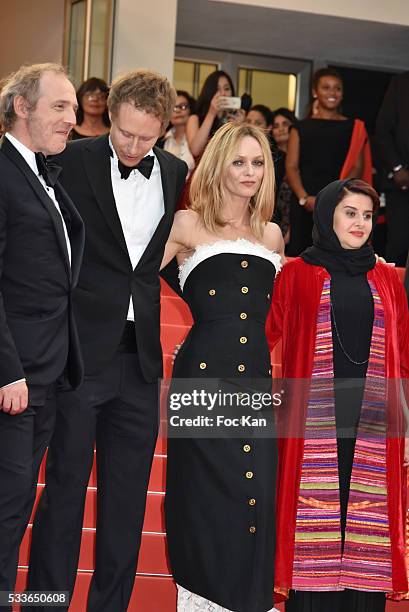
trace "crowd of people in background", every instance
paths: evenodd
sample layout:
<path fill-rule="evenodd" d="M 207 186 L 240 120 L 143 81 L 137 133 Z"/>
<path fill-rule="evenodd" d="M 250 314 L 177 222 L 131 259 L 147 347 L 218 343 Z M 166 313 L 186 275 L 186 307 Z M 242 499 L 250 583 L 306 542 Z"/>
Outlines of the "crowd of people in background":
<path fill-rule="evenodd" d="M 324 68 L 315 72 L 312 78 L 311 99 L 304 116 L 297 118 L 293 110 L 283 107 L 272 109 L 264 104 L 254 103 L 248 94 L 241 96 L 241 109 L 229 108 L 229 100 L 236 95 L 234 85 L 229 73 L 217 69 L 206 77 L 196 101 L 188 91 L 177 90 L 177 98 L 168 128 L 156 144 L 185 162 L 188 167 L 187 186 L 181 197 L 179 208 L 189 207 L 189 179 L 207 144 L 219 127 L 228 122 L 239 123 L 244 122 L 261 128 L 268 138 L 274 163 L 276 192 L 274 220 L 281 228 L 288 256 L 297 256 L 311 244 L 312 216 L 316 195 L 323 186 L 338 178 L 361 178 L 372 184 L 372 175 L 377 174 L 378 184 L 385 195 L 387 218 L 387 232 L 386 247 L 382 242 L 380 247 L 387 260 L 402 266 L 406 265 L 409 243 L 406 230 L 408 210 L 409 172 L 405 160 L 409 158 L 409 129 L 405 116 L 405 101 L 409 94 L 409 78 L 406 73 L 393 78 L 379 112 L 376 128 L 375 153 L 383 165 L 381 169 L 372 166 L 370 145 L 364 122 L 357 118 L 347 118 L 342 112 L 344 89 L 342 77 L 334 68 Z M 92 77 L 81 84 L 77 91 L 78 106 L 77 121 L 70 134 L 72 140 L 103 135 L 109 132 L 111 126 L 107 105 L 109 86 L 103 79 Z"/>

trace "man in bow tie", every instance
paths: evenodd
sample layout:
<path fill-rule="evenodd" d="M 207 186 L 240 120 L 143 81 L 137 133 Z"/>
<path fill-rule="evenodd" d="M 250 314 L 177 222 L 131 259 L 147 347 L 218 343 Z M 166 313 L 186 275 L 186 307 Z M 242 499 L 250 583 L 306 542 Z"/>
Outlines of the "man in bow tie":
<path fill-rule="evenodd" d="M 29 590 L 73 590 L 78 562 L 86 490 L 96 447 L 98 471 L 97 523 L 95 569 L 88 599 L 88 610 L 94 612 L 126 612 L 131 595 L 137 564 L 150 470 L 158 429 L 158 380 L 162 374 L 162 356 L 160 342 L 160 296 L 159 267 L 172 223 L 176 203 L 184 185 L 187 167 L 184 162 L 154 146 L 167 127 L 175 102 L 175 93 L 167 79 L 155 73 L 139 70 L 117 79 L 110 89 L 108 104 L 112 127 L 109 135 L 72 142 L 58 159 L 63 168 L 61 181 L 76 203 L 85 222 L 86 242 L 84 261 L 74 302 L 85 365 L 85 381 L 79 391 L 59 393 L 57 423 L 48 456 L 46 485 L 34 523 L 29 575 Z"/>
<path fill-rule="evenodd" d="M 72 202 L 57 179 L 59 169 L 55 166 L 48 168 L 45 156 L 57 154 L 64 150 L 69 133 L 76 120 L 77 101 L 75 91 L 62 66 L 54 64 L 39 64 L 22 67 L 6 79 L 0 94 L 0 123 L 6 132 L 0 142 L 0 592 L 13 591 L 16 577 L 19 546 L 29 519 L 34 500 L 39 467 L 52 434 L 56 411 L 55 397 L 57 384 L 64 378 L 67 386 L 78 386 L 82 379 L 83 369 L 71 304 L 71 293 L 77 281 L 83 251 L 84 233 L 82 221 Z"/>

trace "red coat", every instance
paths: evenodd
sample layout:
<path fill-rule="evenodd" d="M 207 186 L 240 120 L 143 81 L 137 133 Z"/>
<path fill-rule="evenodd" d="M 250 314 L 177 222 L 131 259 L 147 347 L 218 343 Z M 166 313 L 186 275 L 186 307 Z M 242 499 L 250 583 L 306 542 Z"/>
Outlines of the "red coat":
<path fill-rule="evenodd" d="M 305 263 L 301 258 L 296 258 L 285 265 L 275 284 L 272 304 L 266 326 L 266 331 L 271 349 L 282 338 L 282 376 L 286 379 L 310 379 L 312 372 L 316 335 L 317 316 L 324 280 L 330 276 L 325 269 Z M 279 459 L 277 509 L 277 537 L 275 581 L 277 592 L 284 593 L 292 587 L 292 576 L 296 514 L 304 444 L 302 437 L 283 439 L 279 440 Z M 368 273 L 368 279 L 373 281 L 379 293 L 385 312 L 385 347 L 386 377 L 398 379 L 409 379 L 409 319 L 407 299 L 403 286 L 394 268 L 385 264 L 377 263 L 374 269 Z M 404 597 L 408 590 L 406 563 L 406 497 L 407 475 L 403 465 L 404 439 L 387 437 L 387 463 L 388 507 L 392 553 L 393 593 L 390 597 L 396 599 Z"/>

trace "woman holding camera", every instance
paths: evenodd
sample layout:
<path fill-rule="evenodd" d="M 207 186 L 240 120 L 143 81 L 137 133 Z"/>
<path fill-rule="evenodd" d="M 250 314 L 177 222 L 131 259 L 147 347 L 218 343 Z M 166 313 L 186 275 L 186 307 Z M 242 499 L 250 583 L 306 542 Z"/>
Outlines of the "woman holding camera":
<path fill-rule="evenodd" d="M 209 140 L 221 125 L 230 120 L 240 122 L 244 120 L 245 114 L 241 109 L 236 110 L 234 116 L 232 113 L 231 102 L 227 99 L 235 96 L 233 83 L 229 75 L 225 72 L 221 70 L 217 70 L 208 75 L 197 100 L 196 109 L 196 113 L 190 116 L 187 124 L 186 131 L 187 138 L 190 150 L 193 156 L 197 158 L 202 154 Z"/>

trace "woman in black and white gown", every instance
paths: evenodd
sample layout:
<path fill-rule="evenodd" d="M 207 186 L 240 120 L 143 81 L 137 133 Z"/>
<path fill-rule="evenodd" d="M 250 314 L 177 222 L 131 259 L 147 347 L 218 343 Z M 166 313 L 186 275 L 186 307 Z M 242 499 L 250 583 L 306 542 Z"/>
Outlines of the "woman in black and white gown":
<path fill-rule="evenodd" d="M 180 268 L 180 282 L 184 297 L 191 309 L 194 323 L 175 361 L 171 393 L 181 379 L 192 379 L 192 390 L 217 379 L 222 384 L 228 380 L 228 388 L 271 392 L 271 364 L 264 328 L 273 290 L 274 278 L 281 268 L 283 242 L 280 229 L 270 222 L 274 204 L 274 170 L 268 142 L 261 130 L 252 126 L 228 124 L 218 130 L 208 145 L 194 175 L 191 187 L 191 209 L 177 212 L 164 257 L 164 265 L 176 254 Z M 170 434 L 168 444 L 167 488 L 165 507 L 169 554 L 173 575 L 178 586 L 178 612 L 204 611 L 265 612 L 273 608 L 274 564 L 274 498 L 277 456 L 274 432 L 260 437 L 257 428 L 243 427 L 243 437 L 218 436 L 196 437 L 175 438 Z"/>

